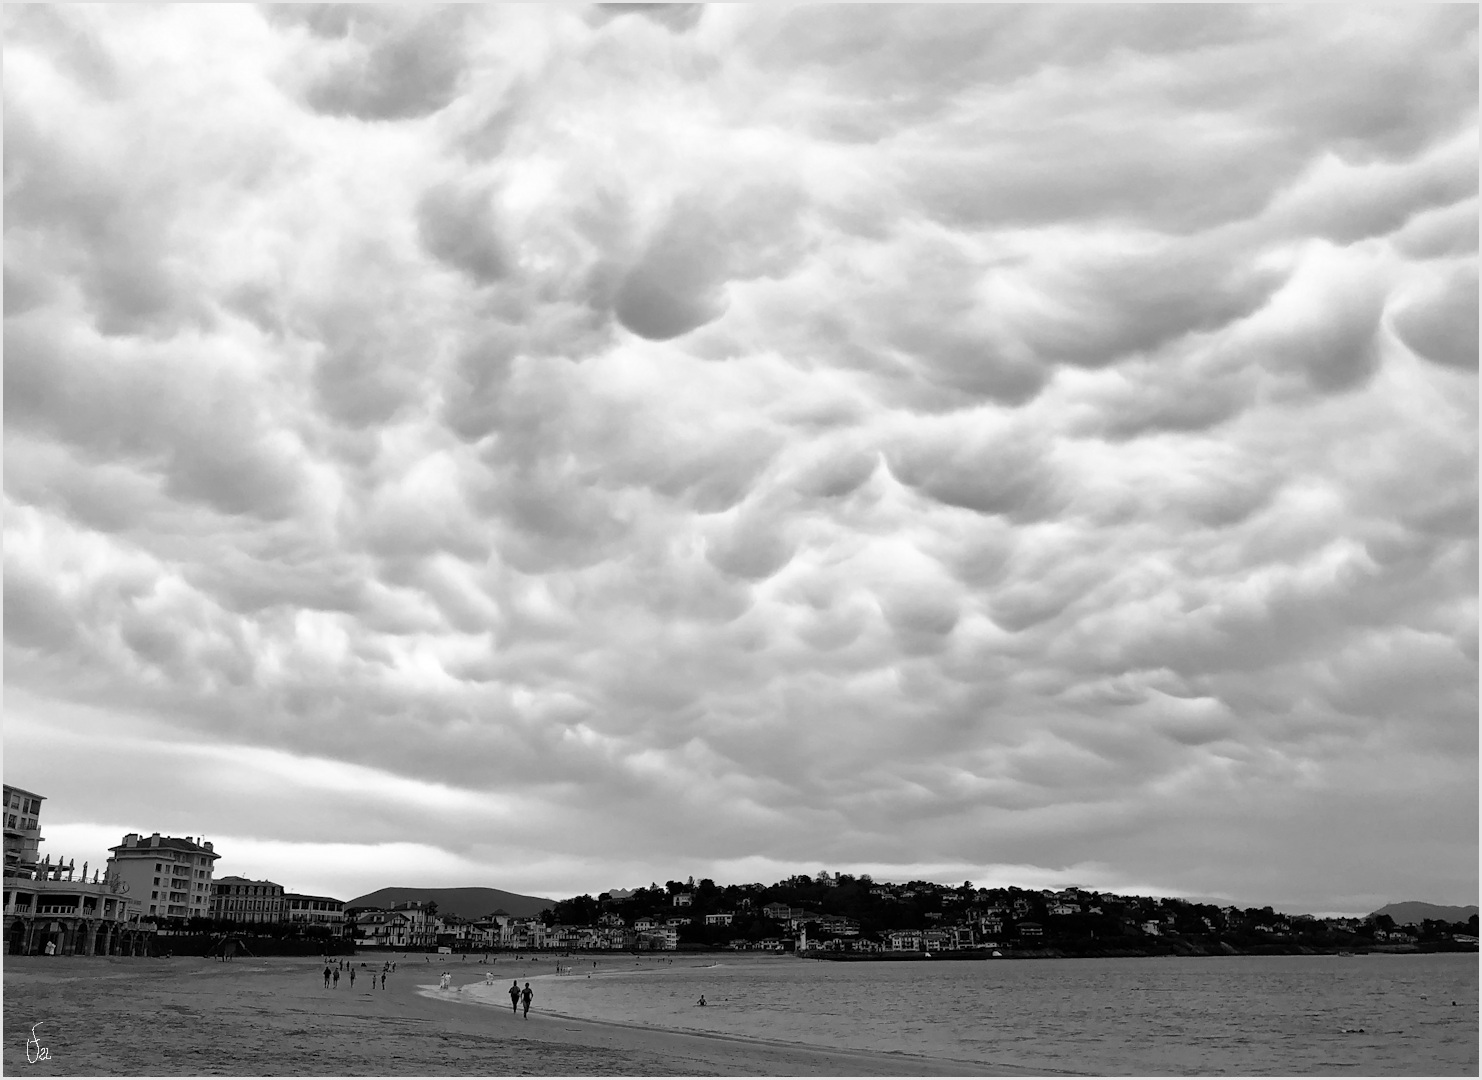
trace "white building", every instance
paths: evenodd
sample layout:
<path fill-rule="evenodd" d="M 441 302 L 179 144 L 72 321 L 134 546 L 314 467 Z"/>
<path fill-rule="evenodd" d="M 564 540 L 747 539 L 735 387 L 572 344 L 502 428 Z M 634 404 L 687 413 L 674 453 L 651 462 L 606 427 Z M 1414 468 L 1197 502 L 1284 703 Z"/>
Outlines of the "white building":
<path fill-rule="evenodd" d="M 120 845 L 110 848 L 107 875 L 124 883 L 130 896 L 139 900 L 142 916 L 169 919 L 211 916 L 213 901 L 212 874 L 215 860 L 219 858 L 210 842 L 202 843 L 199 838 L 166 837 L 156 832 L 147 838 L 132 832 L 125 836 Z"/>
<path fill-rule="evenodd" d="M 285 921 L 292 923 L 327 926 L 337 932 L 342 931 L 345 921 L 344 902 L 330 897 L 285 892 L 283 899 Z"/>

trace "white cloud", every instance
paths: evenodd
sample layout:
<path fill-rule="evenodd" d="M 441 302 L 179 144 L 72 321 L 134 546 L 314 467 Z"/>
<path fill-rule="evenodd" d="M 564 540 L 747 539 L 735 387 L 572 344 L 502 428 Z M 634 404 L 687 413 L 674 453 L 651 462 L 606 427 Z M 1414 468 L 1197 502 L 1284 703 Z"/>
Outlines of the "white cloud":
<path fill-rule="evenodd" d="M 7 11 L 6 691 L 25 711 L 6 731 L 9 780 L 46 793 L 56 826 L 217 833 L 262 867 L 302 868 L 315 890 L 347 894 L 379 884 L 383 859 L 412 876 L 560 894 L 679 874 L 762 877 L 827 865 L 890 877 L 1016 875 L 1026 885 L 1074 870 L 1121 887 L 1340 908 L 1389 892 L 1470 903 L 1476 894 L 1476 33 L 1463 9 L 1323 15 L 1292 9 L 667 9 L 588 13 L 516 7 L 434 12 L 182 8 Z M 178 761 L 192 778 L 185 813 L 116 771 Z M 73 776 L 45 751 L 50 730 L 73 749 Z M 1384 818 L 1355 801 L 1379 787 Z"/>

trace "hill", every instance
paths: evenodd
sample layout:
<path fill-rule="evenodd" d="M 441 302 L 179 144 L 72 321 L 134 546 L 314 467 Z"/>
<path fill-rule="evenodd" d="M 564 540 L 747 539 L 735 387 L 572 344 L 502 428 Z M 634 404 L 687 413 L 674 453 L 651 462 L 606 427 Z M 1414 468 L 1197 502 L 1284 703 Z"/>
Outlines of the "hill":
<path fill-rule="evenodd" d="M 1417 901 L 1409 901 L 1389 904 L 1372 913 L 1373 916 L 1389 915 L 1397 926 L 1412 924 L 1420 925 L 1425 919 L 1441 920 L 1450 923 L 1465 922 L 1473 916 L 1478 914 L 1479 909 L 1477 905 L 1463 906 L 1446 906 Z"/>
<path fill-rule="evenodd" d="M 420 889 L 416 888 L 390 887 L 381 889 L 346 902 L 346 908 L 382 907 L 387 908 L 398 902 L 410 900 L 428 900 L 436 902 L 439 912 L 454 914 L 466 919 L 477 919 L 501 909 L 513 916 L 522 917 L 538 915 L 541 911 L 555 906 L 555 900 L 512 893 L 501 890 L 481 887 Z"/>

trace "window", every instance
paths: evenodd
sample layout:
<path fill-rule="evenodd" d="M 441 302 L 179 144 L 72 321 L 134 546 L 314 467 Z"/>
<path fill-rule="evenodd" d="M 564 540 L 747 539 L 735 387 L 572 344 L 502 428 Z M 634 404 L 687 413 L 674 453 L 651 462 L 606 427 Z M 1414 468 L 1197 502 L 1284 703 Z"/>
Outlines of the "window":
<path fill-rule="evenodd" d="M 157 891 L 151 891 L 151 899 L 157 899 L 158 895 Z"/>
<path fill-rule="evenodd" d="M 152 884 L 156 885 L 156 886 L 160 884 L 160 878 L 157 876 L 153 878 Z"/>
<path fill-rule="evenodd" d="M 7 827 L 15 828 L 17 823 L 17 819 L 16 815 L 12 814 L 7 816 Z"/>
<path fill-rule="evenodd" d="M 156 872 L 161 872 L 163 869 L 163 865 L 160 863 L 156 863 L 154 868 Z"/>

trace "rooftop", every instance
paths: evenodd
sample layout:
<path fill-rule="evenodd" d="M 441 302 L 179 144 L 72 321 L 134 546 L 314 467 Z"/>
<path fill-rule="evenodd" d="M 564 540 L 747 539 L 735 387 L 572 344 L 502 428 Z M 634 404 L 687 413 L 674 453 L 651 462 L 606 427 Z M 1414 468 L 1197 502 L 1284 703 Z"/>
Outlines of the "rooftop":
<path fill-rule="evenodd" d="M 200 843 L 200 838 L 180 837 L 167 837 L 157 833 L 144 837 L 137 833 L 126 834 L 120 844 L 109 849 L 115 853 L 128 851 L 168 849 L 208 855 L 213 859 L 221 857 L 213 852 L 213 845 L 209 842 Z"/>

